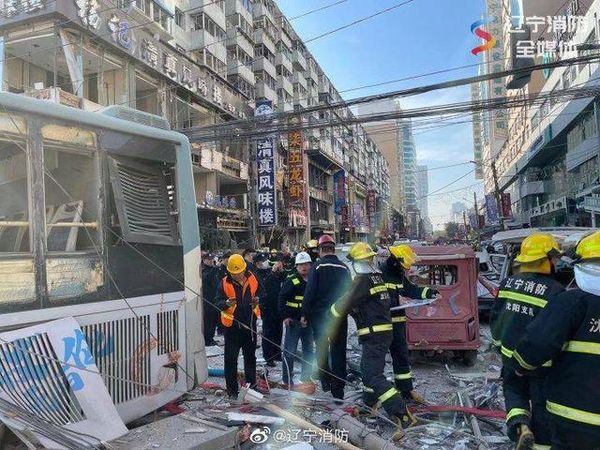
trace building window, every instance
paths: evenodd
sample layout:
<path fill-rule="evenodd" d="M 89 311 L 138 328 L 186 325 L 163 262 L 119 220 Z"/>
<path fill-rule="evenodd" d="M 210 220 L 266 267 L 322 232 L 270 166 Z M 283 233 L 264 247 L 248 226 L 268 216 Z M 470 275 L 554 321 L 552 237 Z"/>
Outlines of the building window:
<path fill-rule="evenodd" d="M 184 14 L 180 9 L 176 8 L 175 9 L 175 21 L 176 25 L 180 27 L 180 28 L 184 28 Z"/>
<path fill-rule="evenodd" d="M 195 15 L 191 17 L 194 25 L 194 30 L 204 30 L 212 36 L 221 40 L 225 38 L 225 31 L 213 20 L 210 17 L 203 13 Z"/>
<path fill-rule="evenodd" d="M 203 64 L 219 74 L 224 75 L 226 72 L 226 64 L 219 60 L 216 56 L 206 49 L 203 49 Z"/>

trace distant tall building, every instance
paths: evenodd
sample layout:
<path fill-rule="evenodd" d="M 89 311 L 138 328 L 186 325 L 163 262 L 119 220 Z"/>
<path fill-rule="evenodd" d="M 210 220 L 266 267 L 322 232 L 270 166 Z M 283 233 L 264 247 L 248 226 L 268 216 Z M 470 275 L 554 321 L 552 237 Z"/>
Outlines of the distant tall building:
<path fill-rule="evenodd" d="M 413 135 L 412 124 L 410 120 L 403 120 L 400 127 L 402 143 L 402 150 L 403 158 L 402 162 L 403 182 L 403 189 L 404 193 L 403 206 L 406 211 L 418 209 L 417 199 L 416 160 L 416 149 Z"/>
<path fill-rule="evenodd" d="M 462 202 L 454 202 L 451 207 L 451 213 L 452 219 L 450 219 L 454 222 L 463 223 L 463 212 L 467 211 L 468 207 Z"/>
<path fill-rule="evenodd" d="M 425 165 L 417 165 L 416 176 L 417 205 L 420 212 L 424 234 L 429 235 L 432 231 L 432 225 L 429 217 L 428 202 L 429 187 L 428 178 L 428 167 Z"/>
<path fill-rule="evenodd" d="M 400 121 L 394 120 L 378 123 L 371 123 L 363 125 L 369 136 L 379 148 L 383 156 L 387 161 L 389 165 L 390 189 L 390 206 L 397 211 L 403 211 L 403 199 L 404 195 L 403 186 L 403 158 L 402 139 L 400 129 Z M 400 111 L 400 106 L 398 102 L 392 99 L 383 101 L 360 105 L 357 112 L 361 115 L 396 111 Z"/>

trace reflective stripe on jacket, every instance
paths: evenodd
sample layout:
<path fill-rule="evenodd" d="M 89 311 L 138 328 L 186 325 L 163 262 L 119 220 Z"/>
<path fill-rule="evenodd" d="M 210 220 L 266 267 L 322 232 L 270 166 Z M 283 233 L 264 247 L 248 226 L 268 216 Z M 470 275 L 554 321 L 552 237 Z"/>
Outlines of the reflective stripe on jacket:
<path fill-rule="evenodd" d="M 226 327 L 231 327 L 233 324 L 235 311 L 237 310 L 238 301 L 241 301 L 245 296 L 248 288 L 250 291 L 250 297 L 251 299 L 255 298 L 258 291 L 258 281 L 255 275 L 251 273 L 249 273 L 246 278 L 242 287 L 242 299 L 237 298 L 236 290 L 233 282 L 227 277 L 222 278 L 222 288 L 224 293 L 228 300 L 234 303 L 221 312 L 221 323 Z M 257 318 L 261 317 L 260 307 L 258 305 L 253 308 L 253 313 Z"/>

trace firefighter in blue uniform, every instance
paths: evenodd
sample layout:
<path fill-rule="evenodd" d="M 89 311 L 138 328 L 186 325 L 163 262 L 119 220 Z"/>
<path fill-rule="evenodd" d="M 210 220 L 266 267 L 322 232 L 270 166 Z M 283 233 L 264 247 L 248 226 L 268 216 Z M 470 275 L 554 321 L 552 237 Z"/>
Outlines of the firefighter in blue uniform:
<path fill-rule="evenodd" d="M 383 407 L 392 420 L 395 420 L 399 427 L 396 437 L 400 437 L 402 429 L 413 425 L 416 421 L 407 409 L 401 393 L 395 387 L 384 375 L 385 358 L 393 339 L 393 328 L 390 309 L 391 305 L 391 297 L 381 273 L 373 264 L 373 259 L 376 254 L 367 243 L 360 242 L 353 245 L 348 254 L 348 259 L 351 260 L 356 274 L 349 292 L 331 307 L 334 313 L 340 315 L 351 314 L 356 323 L 357 331 L 362 348 L 360 368 L 364 388 L 364 400 L 366 405 L 370 407 Z"/>
<path fill-rule="evenodd" d="M 309 275 L 302 305 L 302 325 L 309 324 L 312 329 L 316 347 L 316 355 L 319 371 L 319 377 L 324 391 L 331 391 L 332 396 L 343 401 L 346 376 L 347 316 L 335 316 L 331 310 L 331 306 L 347 292 L 351 282 L 350 270 L 335 254 L 335 243 L 332 237 L 328 235 L 322 235 L 318 240 L 320 258 L 312 267 Z"/>
<path fill-rule="evenodd" d="M 547 398 L 546 407 L 550 420 L 552 433 L 551 446 L 552 450 L 585 450 L 600 449 L 600 231 L 579 241 L 576 251 L 578 259 L 574 268 L 578 289 L 568 290 L 555 297 L 527 329 L 525 335 L 519 342 L 512 356 L 518 365 L 517 375 L 536 373 L 545 361 L 552 360 L 552 367 L 547 378 Z"/>
<path fill-rule="evenodd" d="M 390 246 L 390 255 L 382 266 L 382 275 L 390 294 L 392 307 L 400 306 L 400 297 L 416 299 L 434 298 L 440 296 L 438 291 L 428 287 L 420 287 L 410 281 L 405 274 L 418 259 L 413 249 L 407 245 Z M 402 394 L 405 400 L 417 403 L 424 403 L 424 399 L 413 389 L 413 378 L 410 366 L 408 348 L 406 337 L 406 309 L 391 312 L 393 327 L 393 338 L 390 351 L 392 357 L 395 385 Z"/>
<path fill-rule="evenodd" d="M 490 323 L 494 343 L 501 351 L 503 362 L 503 383 L 507 421 L 508 435 L 517 445 L 518 450 L 531 448 L 535 445 L 540 446 L 549 446 L 551 437 L 545 407 L 545 380 L 550 362 L 543 361 L 547 367 L 537 373 L 535 377 L 520 377 L 515 374 L 512 357 L 519 339 L 524 335 L 526 327 L 532 323 L 554 296 L 564 291 L 563 286 L 551 277 L 555 261 L 560 255 L 560 247 L 552 235 L 541 233 L 534 233 L 523 241 L 520 252 L 515 260 L 521 265 L 518 273 L 505 279 L 500 285 L 497 297 L 491 310 Z"/>

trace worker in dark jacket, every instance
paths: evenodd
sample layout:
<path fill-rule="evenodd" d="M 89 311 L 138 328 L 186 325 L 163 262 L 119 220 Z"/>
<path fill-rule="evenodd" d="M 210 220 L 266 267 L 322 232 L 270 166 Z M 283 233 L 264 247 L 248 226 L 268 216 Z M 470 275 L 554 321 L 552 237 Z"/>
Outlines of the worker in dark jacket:
<path fill-rule="evenodd" d="M 219 314 L 219 309 L 216 305 L 216 297 L 219 286 L 223 278 L 228 274 L 227 269 L 227 264 L 229 257 L 233 254 L 228 251 L 223 253 L 219 256 L 218 261 L 216 265 L 210 273 L 209 277 L 213 287 L 214 291 L 214 296 L 213 296 L 215 308 Z M 224 328 L 218 315 L 217 318 L 217 330 L 218 334 L 223 335 Z"/>
<path fill-rule="evenodd" d="M 517 450 L 531 448 L 533 444 L 549 446 L 551 437 L 545 407 L 546 399 L 544 384 L 547 370 L 540 370 L 535 377 L 519 377 L 515 375 L 512 357 L 516 346 L 529 324 L 540 319 L 536 318 L 553 297 L 564 291 L 562 285 L 551 277 L 556 258 L 560 256 L 560 247 L 552 235 L 541 233 L 534 233 L 524 240 L 516 260 L 520 265 L 519 273 L 505 279 L 500 284 L 498 294 L 491 311 L 490 320 L 493 341 L 500 349 L 503 361 L 503 368 L 502 372 L 507 420 L 508 436 L 517 443 Z M 543 361 L 548 367 L 550 362 Z"/>
<path fill-rule="evenodd" d="M 204 338 L 206 346 L 218 345 L 214 340 L 215 331 L 219 318 L 219 311 L 215 305 L 216 285 L 213 279 L 214 262 L 213 257 L 210 253 L 204 252 L 202 256 L 201 276 L 202 280 L 203 314 Z"/>
<path fill-rule="evenodd" d="M 308 252 L 299 252 L 295 259 L 296 273 L 287 278 L 283 283 L 279 297 L 279 310 L 285 328 L 284 347 L 283 383 L 289 387 L 293 384 L 293 376 L 294 360 L 300 358 L 297 351 L 298 341 L 301 341 L 302 349 L 302 363 L 301 382 L 310 382 L 312 363 L 314 352 L 314 342 L 311 328 L 301 322 L 301 313 L 308 276 L 312 262 Z"/>
<path fill-rule="evenodd" d="M 334 398 L 343 399 L 346 374 L 347 315 L 340 315 L 331 310 L 331 306 L 345 294 L 351 282 L 351 274 L 347 266 L 339 260 L 335 254 L 335 243 L 329 235 L 322 235 L 319 240 L 320 259 L 311 269 L 307 283 L 302 309 L 302 321 L 311 325 L 316 345 L 316 353 L 321 383 L 324 391 L 331 391 Z"/>
<path fill-rule="evenodd" d="M 264 293 L 261 297 L 261 301 L 260 305 L 261 309 L 263 330 L 262 346 L 263 350 L 263 356 L 268 366 L 272 367 L 276 366 L 276 361 L 281 361 L 282 357 L 281 353 L 282 333 L 283 327 L 282 320 L 279 314 L 277 302 L 282 283 L 286 277 L 282 261 L 277 261 L 271 266 L 268 255 L 264 253 L 257 253 L 254 259 L 255 273 L 259 279 L 263 288 Z"/>
<path fill-rule="evenodd" d="M 585 450 L 600 449 L 600 232 L 596 232 L 579 242 L 576 251 L 578 259 L 574 268 L 578 289 L 569 290 L 554 297 L 527 328 L 524 337 L 518 342 L 512 358 L 518 363 L 517 375 L 536 373 L 547 361 L 552 360 L 552 366 L 546 380 L 547 398 L 546 407 L 550 421 L 552 434 L 551 445 L 552 450 Z"/>
<path fill-rule="evenodd" d="M 251 248 L 247 248 L 243 250 L 242 255 L 247 265 L 247 270 L 248 270 L 254 273 L 256 268 L 254 264 L 254 259 L 257 253 L 256 249 Z"/>
<path fill-rule="evenodd" d="M 238 359 L 240 348 L 243 353 L 245 382 L 252 386 L 256 385 L 256 320 L 260 318 L 259 297 L 262 292 L 259 282 L 255 275 L 247 270 L 247 264 L 241 255 L 233 254 L 229 259 L 227 265 L 228 275 L 223 278 L 218 287 L 216 303 L 221 311 L 221 321 L 224 327 L 225 343 L 224 356 L 225 376 L 227 392 L 231 398 L 237 398 L 239 391 L 237 376 Z"/>
<path fill-rule="evenodd" d="M 413 249 L 407 245 L 390 246 L 390 255 L 382 266 L 382 275 L 391 296 L 392 307 L 400 306 L 400 302 L 402 298 L 415 299 L 440 298 L 439 292 L 431 288 L 418 286 L 410 281 L 405 274 L 418 259 Z M 402 394 L 405 400 L 409 400 L 418 403 L 424 403 L 424 399 L 413 389 L 413 377 L 410 366 L 408 348 L 406 337 L 406 309 L 391 311 L 393 327 L 393 339 L 390 348 L 393 365 L 395 385 Z"/>
<path fill-rule="evenodd" d="M 382 406 L 390 417 L 398 423 L 400 430 L 415 424 L 415 419 L 408 411 L 402 395 L 384 375 L 385 359 L 393 338 L 393 328 L 390 309 L 392 301 L 391 297 L 380 271 L 373 266 L 373 259 L 376 254 L 367 243 L 360 242 L 353 245 L 348 254 L 356 274 L 349 292 L 331 307 L 341 315 L 350 314 L 354 318 L 357 328 L 357 332 L 362 348 L 360 368 L 363 384 L 365 404 L 370 407 Z"/>

